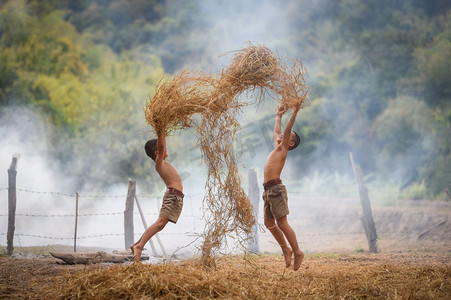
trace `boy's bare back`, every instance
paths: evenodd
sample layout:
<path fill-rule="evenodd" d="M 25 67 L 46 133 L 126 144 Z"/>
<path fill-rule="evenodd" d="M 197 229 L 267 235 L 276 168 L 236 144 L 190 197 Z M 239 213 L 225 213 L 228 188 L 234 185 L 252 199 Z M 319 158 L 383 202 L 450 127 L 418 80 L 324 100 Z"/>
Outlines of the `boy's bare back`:
<path fill-rule="evenodd" d="M 167 187 L 176 189 L 183 192 L 183 187 L 181 178 L 174 166 L 170 163 L 165 160 L 168 155 L 167 153 L 165 137 L 163 134 L 159 134 L 157 141 L 157 153 L 155 161 L 155 168 Z"/>
<path fill-rule="evenodd" d="M 177 171 L 174 166 L 170 163 L 164 160 L 162 164 L 158 168 L 158 165 L 155 166 L 156 170 L 165 184 L 167 188 L 174 188 L 178 190 L 183 191 L 182 181 Z"/>

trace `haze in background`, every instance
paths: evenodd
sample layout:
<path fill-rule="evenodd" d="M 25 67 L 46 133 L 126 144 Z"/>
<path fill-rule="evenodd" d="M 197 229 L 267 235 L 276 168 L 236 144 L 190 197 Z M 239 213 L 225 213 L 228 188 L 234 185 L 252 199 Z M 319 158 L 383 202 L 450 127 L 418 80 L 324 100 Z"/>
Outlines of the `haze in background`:
<path fill-rule="evenodd" d="M 11 108 L 3 113 L 0 135 L 4 137 L 0 142 L 2 158 L 0 168 L 5 170 L 0 177 L 6 187 L 7 181 L 6 171 L 9 165 L 12 153 L 20 153 L 21 157 L 18 164 L 17 188 L 41 192 L 61 193 L 65 196 L 51 194 L 52 205 L 45 194 L 36 194 L 18 193 L 17 213 L 33 213 L 64 215 L 74 213 L 75 191 L 80 194 L 80 214 L 108 214 L 91 217 L 80 217 L 78 231 L 79 240 L 77 245 L 123 248 L 123 236 L 101 236 L 112 233 L 123 233 L 123 213 L 127 191 L 126 177 L 123 185 L 106 187 L 102 194 L 106 197 L 89 197 L 93 191 L 76 191 L 71 179 L 60 176 L 58 169 L 75 167 L 88 170 L 95 157 L 77 157 L 75 161 L 67 161 L 66 165 L 55 165 L 55 160 L 49 157 L 47 136 L 50 129 L 40 115 L 23 108 Z M 246 47 L 249 42 L 265 45 L 283 58 L 303 58 L 303 53 L 292 53 L 290 45 L 280 44 L 283 39 L 303 29 L 290 27 L 286 20 L 290 10 L 281 1 L 201 1 L 199 5 L 201 9 L 201 18 L 206 25 L 207 35 L 194 35 L 189 39 L 190 47 L 200 47 L 205 49 L 203 61 L 188 61 L 179 69 L 198 70 L 220 75 L 220 70 L 228 63 L 233 51 Z M 201 163 L 200 153 L 195 147 L 195 141 L 190 145 L 181 145 L 174 142 L 177 136 L 168 138 L 169 159 L 176 165 L 184 178 L 185 192 L 188 196 L 187 206 L 183 212 L 191 217 L 182 216 L 180 222 L 177 226 L 168 225 L 161 237 L 169 251 L 195 239 L 186 234 L 181 238 L 180 232 L 200 232 L 203 228 L 201 207 L 205 182 L 206 172 Z M 263 163 L 267 155 L 271 150 L 272 141 L 273 113 L 276 106 L 275 100 L 269 97 L 261 107 L 250 107 L 245 110 L 241 119 L 244 137 L 237 143 L 242 168 L 243 185 L 247 185 L 247 169 L 256 168 L 260 181 Z M 17 217 L 16 233 L 57 237 L 52 242 L 70 244 L 74 229 L 72 216 L 47 218 L 31 217 Z M 141 198 L 143 209 L 149 213 L 147 221 L 149 226 L 156 216 L 159 200 L 164 188 L 153 168 L 153 163 L 148 159 L 146 167 L 155 175 L 148 184 L 158 186 L 157 191 L 149 198 Z M 21 246 L 31 245 L 48 244 L 50 239 L 20 237 Z M 135 215 L 135 232 L 143 232 L 140 217 Z M 140 138 L 142 128 L 136 128 L 129 138 Z M 106 140 L 115 140 L 115 136 L 104 136 L 109 131 L 101 131 L 102 138 Z M 7 215 L 6 205 L 2 205 L 1 214 Z M 2 236 L 1 244 L 6 244 L 6 236 Z M 191 134 L 195 138 L 193 132 L 183 132 L 178 135 Z M 290 164 L 283 172 L 289 174 Z M 2 223 L 6 225 L 7 218 L 2 217 Z M 138 192 L 147 188 L 138 186 Z M 251 93 L 242 97 L 254 97 Z M 98 235 L 98 238 L 82 238 Z M 315 68 L 305 63 L 308 69 Z M 103 149 L 91 152 L 102 153 Z M 137 153 L 145 154 L 140 148 Z M 306 5 L 305 10 L 312 9 Z"/>
<path fill-rule="evenodd" d="M 16 217 L 16 233 L 55 237 L 55 239 L 21 236 L 14 245 L 43 245 L 53 243 L 71 245 L 74 226 L 73 216 L 66 216 L 74 213 L 76 191 L 80 194 L 80 215 L 78 226 L 79 246 L 97 246 L 120 249 L 124 248 L 123 227 L 123 213 L 127 191 L 127 178 L 123 178 L 123 184 L 105 187 L 101 190 L 77 190 L 76 178 L 62 176 L 62 170 L 91 170 L 92 166 L 112 176 L 121 171 L 121 153 L 108 153 L 108 142 L 123 144 L 125 153 L 135 152 L 137 156 L 145 155 L 142 147 L 145 141 L 153 136 L 143 126 L 142 120 L 131 123 L 128 135 L 118 137 L 112 129 L 115 124 L 108 124 L 98 128 L 99 138 L 105 141 L 102 148 L 87 139 L 85 144 L 92 145 L 91 154 L 78 157 L 70 157 L 60 164 L 50 154 L 48 136 L 55 136 L 49 123 L 38 113 L 22 107 L 3 108 L 0 121 L 0 195 L 4 202 L 0 207 L 0 226 L 7 228 L 7 189 L 7 171 L 13 154 L 19 153 L 17 188 L 41 193 L 18 192 L 17 213 L 26 214 L 59 215 L 54 217 L 20 216 Z M 188 35 L 187 48 L 203 49 L 202 57 L 187 57 L 175 73 L 185 69 L 217 74 L 226 66 L 234 50 L 246 47 L 250 43 L 263 44 L 275 52 L 288 64 L 290 58 L 298 58 L 302 60 L 310 74 L 306 82 L 313 87 L 320 76 L 334 71 L 334 65 L 322 61 L 320 57 L 328 57 L 334 61 L 349 60 L 357 55 L 350 48 L 336 49 L 330 48 L 325 39 L 298 51 L 297 39 L 309 25 L 304 22 L 313 14 L 323 18 L 331 7 L 325 5 L 326 1 L 304 1 L 303 12 L 291 10 L 290 1 L 263 0 L 241 1 L 205 1 L 198 1 L 200 23 L 204 25 Z M 174 163 L 183 177 L 186 196 L 185 207 L 179 223 L 175 226 L 170 223 L 160 236 L 170 254 L 181 246 L 188 246 L 182 251 L 195 252 L 195 244 L 191 244 L 204 227 L 201 210 L 206 174 L 206 170 L 202 163 L 194 132 L 187 130 L 168 137 L 169 160 Z M 321 146 L 310 154 L 308 136 L 301 140 L 300 155 L 295 158 L 290 154 L 283 175 L 289 192 L 308 193 L 324 192 L 324 179 L 311 165 L 333 166 L 329 173 L 341 172 L 343 181 L 337 184 L 347 191 L 354 188 L 348 154 L 354 149 L 347 149 L 336 143 L 336 149 L 341 149 L 339 157 L 330 157 Z M 241 153 L 240 162 L 243 185 L 247 192 L 247 170 L 255 167 L 260 185 L 262 180 L 262 168 L 267 155 L 272 149 L 272 134 L 276 101 L 269 96 L 260 107 L 247 107 L 240 118 L 242 130 L 238 136 L 237 151 Z M 326 109 L 316 104 L 325 99 L 315 99 L 315 90 L 311 89 L 312 105 L 299 113 L 295 128 L 299 132 L 305 122 L 315 123 L 309 117 L 309 112 L 316 110 L 317 115 L 327 120 L 334 135 L 339 137 L 344 131 L 344 124 L 354 123 L 364 128 L 369 124 L 363 124 L 354 109 Z M 164 188 L 160 179 L 154 170 L 152 160 L 146 159 L 143 167 L 151 179 L 133 178 L 138 181 L 137 192 L 149 226 L 156 217 Z M 135 232 L 137 239 L 143 229 L 139 215 L 135 215 Z M 97 165 L 97 155 L 109 156 L 111 164 Z M 146 102 L 142 98 L 142 107 L 134 108 L 133 115 L 144 119 L 142 108 Z M 335 32 L 325 17 L 323 25 L 325 31 Z M 131 139 L 141 140 L 131 149 L 127 148 Z M 0 245 L 6 245 L 6 235 L 0 235 Z M 171 8 L 173 14 L 179 8 L 174 4 Z M 331 97 L 335 96 L 336 90 L 330 90 Z M 335 141 L 322 141 L 329 146 Z M 306 153 L 312 160 L 305 161 Z M 62 139 L 61 147 L 67 147 Z M 168 53 L 176 49 L 167 48 Z M 252 94 L 241 95 L 252 98 Z M 295 24 L 291 23 L 294 19 L 299 21 Z M 283 125 L 288 118 L 287 112 Z"/>

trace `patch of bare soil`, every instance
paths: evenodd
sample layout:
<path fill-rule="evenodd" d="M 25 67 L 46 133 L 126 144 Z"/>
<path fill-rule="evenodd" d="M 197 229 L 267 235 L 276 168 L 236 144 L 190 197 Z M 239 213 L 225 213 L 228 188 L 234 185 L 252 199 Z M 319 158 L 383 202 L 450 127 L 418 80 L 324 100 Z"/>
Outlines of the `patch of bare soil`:
<path fill-rule="evenodd" d="M 44 286 L 50 284 L 50 279 L 56 277 L 75 271 L 93 268 L 105 267 L 107 265 L 68 265 L 60 260 L 50 256 L 49 251 L 69 251 L 70 247 L 59 245 L 52 245 L 43 247 L 35 247 L 17 248 L 12 257 L 4 256 L 0 257 L 0 299 L 39 299 L 40 295 L 39 290 Z M 86 248 L 84 251 L 93 250 Z M 7 249 L 2 249 L 5 254 Z"/>
<path fill-rule="evenodd" d="M 42 258 L 22 259 L 6 257 L 0 257 L 0 298 L 5 299 L 35 299 L 39 298 L 39 287 L 46 284 L 51 277 L 61 275 L 69 271 L 79 270 L 84 268 L 84 266 L 68 266 L 59 264 L 56 260 L 49 258 Z"/>

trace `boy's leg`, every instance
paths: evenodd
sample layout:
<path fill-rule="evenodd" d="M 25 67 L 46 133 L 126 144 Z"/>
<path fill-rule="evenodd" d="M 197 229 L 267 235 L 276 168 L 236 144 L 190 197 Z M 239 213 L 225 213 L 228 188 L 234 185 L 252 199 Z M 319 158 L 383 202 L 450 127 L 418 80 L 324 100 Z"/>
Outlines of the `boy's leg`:
<path fill-rule="evenodd" d="M 293 267 L 295 271 L 299 269 L 304 257 L 304 254 L 300 249 L 298 245 L 297 240 L 295 233 L 291 227 L 288 223 L 287 218 L 287 216 L 280 217 L 282 218 L 277 219 L 277 224 L 280 229 L 283 233 L 284 235 L 287 239 L 293 250 L 294 254 L 294 267 Z"/>
<path fill-rule="evenodd" d="M 158 218 L 152 225 L 148 227 L 137 242 L 130 246 L 134 259 L 135 263 L 140 261 L 142 251 L 145 245 L 156 233 L 160 231 L 165 227 L 169 220 L 166 218 L 162 217 L 158 217 Z"/>
<path fill-rule="evenodd" d="M 279 228 L 276 223 L 274 219 L 269 218 L 265 218 L 264 223 L 265 221 L 265 225 L 272 234 L 280 246 L 282 250 L 285 259 L 286 267 L 289 267 L 291 264 L 292 250 L 287 245 L 284 234 Z"/>

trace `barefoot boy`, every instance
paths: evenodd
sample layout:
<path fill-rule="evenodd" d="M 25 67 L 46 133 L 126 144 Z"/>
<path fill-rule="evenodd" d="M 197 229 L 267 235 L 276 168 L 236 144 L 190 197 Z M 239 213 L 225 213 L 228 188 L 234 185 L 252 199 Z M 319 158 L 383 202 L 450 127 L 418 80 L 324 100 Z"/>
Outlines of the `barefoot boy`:
<path fill-rule="evenodd" d="M 155 222 L 150 226 L 145 231 L 137 242 L 130 246 L 135 262 L 139 262 L 144 246 L 155 234 L 163 229 L 169 221 L 176 223 L 182 210 L 184 197 L 183 190 L 182 181 L 175 167 L 164 159 L 168 156 L 166 147 L 166 143 L 164 134 L 159 134 L 157 139 L 149 140 L 145 145 L 145 149 L 146 153 L 151 159 L 155 161 L 155 168 L 158 173 L 165 184 L 167 188 L 163 198 L 163 201 L 159 216 Z"/>
<path fill-rule="evenodd" d="M 283 107 L 277 107 L 276 114 L 276 118 L 273 135 L 275 149 L 268 155 L 264 168 L 264 190 L 263 194 L 264 206 L 264 218 L 265 226 L 267 227 L 281 247 L 285 260 L 286 268 L 291 265 L 292 256 L 294 253 L 294 264 L 293 268 L 295 271 L 299 269 L 304 257 L 303 253 L 299 248 L 295 233 L 287 221 L 287 215 L 289 212 L 287 201 L 287 192 L 285 187 L 280 179 L 280 175 L 284 166 L 286 159 L 289 150 L 296 148 L 300 142 L 300 138 L 292 129 L 294 123 L 302 102 L 299 102 L 293 110 L 293 113 L 287 124 L 283 133 L 281 131 L 281 120 L 283 115 L 287 110 Z M 291 248 L 286 244 L 286 239 L 291 246 Z"/>

